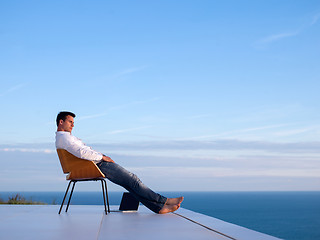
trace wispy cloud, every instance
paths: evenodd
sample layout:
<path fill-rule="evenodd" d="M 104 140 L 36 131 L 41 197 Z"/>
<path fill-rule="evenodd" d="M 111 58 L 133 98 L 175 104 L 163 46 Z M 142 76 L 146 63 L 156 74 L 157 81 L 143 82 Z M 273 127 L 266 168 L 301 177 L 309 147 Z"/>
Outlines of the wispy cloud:
<path fill-rule="evenodd" d="M 320 12 L 314 15 L 310 24 L 311 26 L 317 23 L 320 17 Z"/>
<path fill-rule="evenodd" d="M 97 118 L 105 116 L 109 113 L 108 112 L 104 112 L 102 113 L 94 114 L 82 116 L 77 117 L 76 120 L 77 121 L 82 121 L 84 120 Z M 45 124 L 47 125 L 54 125 L 57 123 L 54 121 L 50 121 Z"/>
<path fill-rule="evenodd" d="M 291 31 L 285 31 L 281 33 L 273 34 L 270 35 L 261 39 L 256 42 L 256 46 L 264 46 L 271 43 L 279 41 L 284 39 L 293 37 L 297 36 L 302 33 L 305 29 L 314 25 L 317 23 L 320 17 L 320 13 L 316 13 L 318 14 L 313 15 L 311 19 L 311 21 L 309 17 L 309 22 L 305 24 L 301 27 L 295 30 Z"/>
<path fill-rule="evenodd" d="M 3 152 L 24 152 L 37 153 L 41 153 L 50 154 L 55 152 L 55 149 L 45 149 L 29 148 L 20 148 L 8 147 L 6 148 L 0 148 L 0 151 Z"/>
<path fill-rule="evenodd" d="M 131 128 L 125 129 L 121 129 L 108 132 L 107 134 L 117 134 L 129 132 L 135 131 L 148 128 L 153 127 L 151 126 L 145 126 L 141 127 Z"/>
<path fill-rule="evenodd" d="M 109 110 L 117 110 L 129 107 L 135 105 L 145 104 L 148 103 L 159 100 L 161 98 L 157 97 L 154 97 L 149 99 L 143 100 L 138 100 L 134 101 L 121 105 L 114 106 L 109 108 Z"/>
<path fill-rule="evenodd" d="M 18 84 L 14 86 L 13 86 L 10 88 L 1 93 L 0 92 L 0 97 L 1 97 L 16 91 L 24 87 L 25 85 L 26 87 L 26 83 L 20 83 L 22 84 Z"/>
<path fill-rule="evenodd" d="M 159 179 L 177 179 L 187 184 L 168 185 L 179 189 L 187 185 L 190 191 L 190 185 L 196 183 L 191 189 L 198 190 L 200 186 L 207 190 L 216 189 L 217 180 L 225 181 L 229 179 L 233 182 L 244 181 L 244 189 L 251 189 L 250 179 L 259 179 L 258 188 L 264 187 L 263 181 L 267 185 L 277 182 L 284 189 L 295 186 L 293 183 L 287 183 L 288 179 L 299 182 L 304 181 L 315 189 L 319 190 L 318 186 L 314 181 L 319 181 L 320 171 L 319 158 L 320 150 L 320 142 L 277 143 L 273 142 L 217 141 L 212 142 L 202 141 L 180 141 L 152 142 L 143 142 L 99 144 L 93 144 L 94 149 L 99 151 L 103 150 L 122 166 L 135 173 L 152 185 L 158 186 Z M 49 185 L 56 186 L 58 180 L 62 175 L 58 159 L 53 144 L 16 144 L 11 146 L 9 144 L 0 146 L 0 175 L 8 177 L 11 189 L 21 187 L 21 181 L 14 186 L 15 178 L 11 177 L 23 173 L 24 178 L 28 179 L 31 185 L 38 187 L 37 179 L 32 180 L 36 173 L 46 172 L 48 176 L 53 176 L 57 180 L 47 181 Z M 22 159 L 24 160 L 18 167 L 11 164 Z M 0 187 L 5 189 L 6 185 L 3 183 Z M 233 185 L 232 190 L 240 190 Z M 273 184 L 271 190 L 277 189 Z M 299 189 L 309 189 L 308 187 Z"/>
<path fill-rule="evenodd" d="M 196 115 L 188 117 L 188 119 L 197 119 L 206 118 L 211 116 L 211 114 L 198 114 L 200 115 Z"/>
<path fill-rule="evenodd" d="M 292 36 L 296 36 L 301 32 L 299 31 L 294 31 L 292 32 L 287 32 L 271 35 L 264 38 L 260 40 L 259 41 L 260 44 L 266 44 L 281 40 L 285 38 L 294 37 Z"/>
<path fill-rule="evenodd" d="M 314 132 L 320 129 L 320 127 L 318 126 L 309 126 L 311 127 L 300 128 L 284 131 L 275 132 L 274 135 L 279 136 L 290 136 L 299 134 L 309 132 Z"/>
<path fill-rule="evenodd" d="M 147 68 L 147 66 L 141 66 L 139 67 L 133 67 L 125 69 L 122 71 L 112 76 L 114 77 L 112 78 L 116 78 L 127 75 L 137 72 L 141 71 Z"/>
<path fill-rule="evenodd" d="M 258 127 L 252 128 L 241 129 L 230 131 L 214 134 L 209 135 L 205 135 L 193 137 L 188 138 L 178 139 L 176 140 L 189 140 L 202 139 L 224 137 L 234 137 L 234 136 L 239 134 L 252 132 L 264 130 L 269 129 L 279 128 L 282 127 L 287 126 L 287 124 L 280 124 L 276 125 L 271 125 Z"/>
<path fill-rule="evenodd" d="M 111 113 L 110 112 L 115 110 L 119 110 L 136 105 L 144 104 L 155 101 L 159 100 L 161 98 L 156 97 L 152 98 L 149 99 L 133 101 L 122 105 L 119 105 L 111 107 L 106 111 L 105 112 L 88 115 L 76 117 L 78 118 L 75 120 L 79 121 L 91 119 L 102 117 L 107 115 Z M 46 123 L 47 125 L 51 125 L 55 124 L 55 121 L 51 121 Z"/>
<path fill-rule="evenodd" d="M 320 174 L 320 168 L 314 169 L 279 169 L 275 168 L 267 169 L 250 169 L 228 168 L 206 167 L 174 167 L 176 168 L 168 167 L 143 167 L 139 168 L 130 168 L 130 170 L 134 172 L 139 173 L 139 175 L 151 175 L 159 176 L 160 173 L 170 176 L 180 176 L 182 177 L 188 175 L 192 176 L 194 178 L 202 178 L 225 177 L 300 177 L 315 178 L 319 178 Z"/>
<path fill-rule="evenodd" d="M 98 147 L 104 149 L 112 149 L 115 151 L 123 150 L 124 151 L 128 151 L 132 150 L 137 151 L 159 151 L 157 150 L 166 151 L 202 151 L 206 150 L 211 151 L 229 151 L 230 154 L 234 151 L 255 151 L 283 153 L 293 153 L 320 154 L 320 142 L 291 142 L 283 143 L 264 141 L 246 141 L 236 140 L 216 140 L 215 141 L 193 140 L 185 141 L 187 140 L 179 141 L 172 140 L 164 141 L 145 141 L 130 143 L 123 143 L 97 144 Z"/>
<path fill-rule="evenodd" d="M 93 114 L 91 115 L 81 116 L 76 120 L 80 121 L 83 120 L 96 118 L 101 117 L 107 115 L 106 111 L 105 113 Z"/>
<path fill-rule="evenodd" d="M 249 141 L 230 139 L 225 140 L 219 139 L 221 140 L 180 140 L 144 141 L 129 142 L 109 143 L 99 143 L 93 144 L 94 149 L 104 150 L 123 153 L 125 151 L 130 152 L 134 151 L 139 152 L 146 152 L 150 153 L 165 152 L 189 153 L 194 152 L 199 155 L 203 151 L 214 151 L 217 157 L 217 151 L 221 151 L 223 154 L 228 153 L 227 155 L 232 155 L 232 152 L 239 154 L 239 151 L 250 152 L 260 152 L 264 154 L 271 153 L 287 154 L 287 153 L 315 155 L 320 155 L 320 141 L 283 142 L 261 141 Z M 9 145 L 9 144 L 0 146 L 0 152 L 36 152 L 51 153 L 55 151 L 55 149 L 51 142 L 46 144 L 21 144 Z M 140 127 L 116 130 L 108 132 L 110 134 L 117 134 L 139 130 L 151 127 L 152 126 L 142 126 Z"/>

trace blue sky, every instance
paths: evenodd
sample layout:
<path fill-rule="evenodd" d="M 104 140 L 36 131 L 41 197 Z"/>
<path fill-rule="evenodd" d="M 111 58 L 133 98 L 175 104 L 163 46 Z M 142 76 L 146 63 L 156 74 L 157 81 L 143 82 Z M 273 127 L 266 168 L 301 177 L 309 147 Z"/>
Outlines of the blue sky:
<path fill-rule="evenodd" d="M 48 190 L 63 191 L 66 185 L 54 147 L 56 113 L 64 109 L 77 113 L 76 124 L 73 134 L 96 149 L 110 156 L 117 162 L 135 173 L 151 188 L 161 191 L 209 191 L 320 190 L 320 126 L 319 121 L 320 98 L 319 94 L 320 80 L 320 1 L 262 1 L 0 1 L 0 106 L 2 110 L 0 125 L 0 191 L 43 191 Z M 94 190 L 91 185 L 85 185 L 82 190 Z M 111 190 L 122 190 L 112 184 Z"/>

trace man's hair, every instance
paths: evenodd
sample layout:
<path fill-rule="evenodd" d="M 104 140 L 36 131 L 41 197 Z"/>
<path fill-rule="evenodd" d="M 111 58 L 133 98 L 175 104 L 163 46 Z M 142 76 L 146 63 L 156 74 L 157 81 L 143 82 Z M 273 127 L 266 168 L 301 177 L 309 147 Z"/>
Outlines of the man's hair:
<path fill-rule="evenodd" d="M 59 126 L 59 124 L 60 120 L 61 120 L 65 121 L 66 117 L 70 115 L 70 116 L 75 117 L 77 116 L 74 114 L 74 113 L 66 111 L 62 111 L 57 115 L 56 122 L 57 126 Z"/>

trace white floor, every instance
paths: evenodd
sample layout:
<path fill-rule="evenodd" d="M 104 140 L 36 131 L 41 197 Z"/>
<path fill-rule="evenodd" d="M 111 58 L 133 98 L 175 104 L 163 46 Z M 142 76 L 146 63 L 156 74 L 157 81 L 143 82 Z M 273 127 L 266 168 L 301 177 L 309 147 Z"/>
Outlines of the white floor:
<path fill-rule="evenodd" d="M 221 239 L 228 240 L 232 239 L 259 240 L 276 240 L 277 238 L 260 233 L 232 224 L 201 214 L 190 211 L 186 209 L 179 209 L 175 214 L 156 215 L 141 205 L 138 212 L 112 212 L 107 215 L 105 215 L 103 206 L 78 205 L 70 205 L 68 213 L 63 212 L 58 215 L 59 206 L 55 205 L 0 205 L 0 239 L 7 240 L 13 239 L 17 240 L 33 239 L 31 240 L 44 239 L 56 239 L 60 240 L 69 239 L 99 240 L 106 239 L 143 239 L 153 240 L 188 239 Z M 111 206 L 111 210 L 116 210 L 119 206 Z"/>

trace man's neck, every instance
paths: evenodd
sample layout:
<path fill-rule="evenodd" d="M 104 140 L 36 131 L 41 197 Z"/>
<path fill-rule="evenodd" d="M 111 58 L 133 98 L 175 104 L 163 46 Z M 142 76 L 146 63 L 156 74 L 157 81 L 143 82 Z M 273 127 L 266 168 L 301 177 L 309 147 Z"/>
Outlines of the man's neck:
<path fill-rule="evenodd" d="M 57 132 L 62 132 L 71 134 L 71 132 L 66 131 L 59 129 L 57 129 Z"/>

